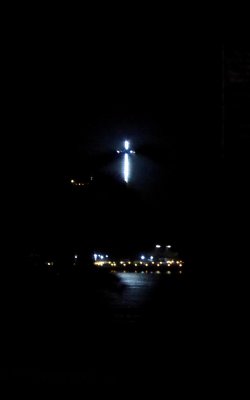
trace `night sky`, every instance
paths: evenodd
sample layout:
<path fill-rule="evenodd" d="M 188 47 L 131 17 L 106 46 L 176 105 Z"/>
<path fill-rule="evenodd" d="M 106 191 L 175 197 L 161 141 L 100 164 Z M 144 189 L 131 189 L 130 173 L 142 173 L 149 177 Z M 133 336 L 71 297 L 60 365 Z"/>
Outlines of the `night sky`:
<path fill-rule="evenodd" d="M 14 111 L 10 121 L 8 147 L 10 151 L 9 170 L 15 184 L 14 194 L 17 203 L 13 206 L 18 228 L 15 233 L 25 251 L 55 249 L 59 251 L 66 246 L 86 249 L 105 248 L 111 253 L 119 248 L 121 252 L 137 251 L 159 241 L 172 243 L 191 259 L 195 258 L 199 247 L 205 247 L 206 237 L 202 233 L 206 224 L 215 216 L 218 181 L 218 172 L 222 151 L 221 145 L 220 70 L 221 55 L 219 46 L 211 48 L 205 39 L 202 46 L 192 33 L 177 35 L 163 24 L 151 30 L 135 24 L 125 31 L 122 26 L 114 32 L 112 27 L 94 32 L 87 29 L 64 36 L 56 32 L 41 32 L 33 37 L 28 31 L 25 38 L 15 40 L 15 61 L 19 63 L 17 69 L 14 61 L 10 64 L 11 81 L 8 95 Z M 118 158 L 114 151 L 128 138 L 137 152 L 134 158 L 134 182 L 127 191 L 119 180 Z M 95 189 L 86 193 L 74 193 L 68 189 L 67 181 L 71 176 L 83 180 L 90 175 L 98 178 Z"/>
<path fill-rule="evenodd" d="M 248 247 L 249 205 L 248 187 L 249 175 L 249 52 L 222 43 L 215 22 L 217 11 L 177 4 L 177 10 L 149 5 L 138 6 L 119 3 L 111 7 L 105 2 L 102 6 L 93 2 L 93 10 L 74 10 L 72 15 L 67 5 L 32 8 L 23 4 L 12 6 L 9 14 L 3 14 L 2 79 L 3 87 L 1 151 L 2 173 L 3 254 L 7 256 L 2 263 L 1 276 L 3 355 L 2 369 L 28 366 L 39 371 L 68 370 L 84 372 L 84 383 L 91 374 L 96 385 L 108 378 L 108 384 L 117 375 L 122 388 L 134 380 L 142 389 L 147 375 L 147 388 L 152 382 L 154 390 L 163 382 L 165 392 L 170 386 L 199 389 L 196 382 L 204 382 L 203 387 L 209 387 L 220 379 L 223 357 L 221 327 L 230 315 L 228 327 L 236 326 L 241 339 L 235 344 L 244 343 L 246 314 L 244 304 L 249 304 L 244 271 L 248 270 L 248 254 L 241 264 L 239 258 Z M 96 273 L 89 258 L 94 251 L 120 259 L 146 254 L 157 244 L 171 245 L 185 262 L 183 275 L 152 276 L 155 283 L 149 291 L 145 280 L 151 276 L 132 274 L 132 284 L 120 285 L 129 275 Z M 126 138 L 137 152 L 133 157 L 131 182 L 127 187 L 121 179 L 121 160 L 116 152 Z M 227 285 L 230 265 L 222 260 L 223 242 L 227 243 L 224 226 L 233 244 L 228 254 L 233 265 L 234 285 Z M 232 160 L 228 181 L 224 182 L 224 162 L 227 151 Z M 95 178 L 88 187 L 74 187 L 69 183 L 72 178 L 84 182 L 91 176 Z M 55 269 L 43 268 L 46 261 L 55 261 Z M 72 268 L 73 255 L 78 254 L 76 269 Z M 228 270 L 220 282 L 219 273 L 224 267 Z M 146 296 L 136 305 L 135 294 Z M 233 303 L 224 292 L 225 287 L 233 296 Z M 226 182 L 229 189 L 226 196 L 222 196 Z M 234 22 L 231 26 L 233 35 L 236 31 Z M 206 373 L 212 360 L 213 369 Z M 163 363 L 163 368 L 154 368 Z"/>

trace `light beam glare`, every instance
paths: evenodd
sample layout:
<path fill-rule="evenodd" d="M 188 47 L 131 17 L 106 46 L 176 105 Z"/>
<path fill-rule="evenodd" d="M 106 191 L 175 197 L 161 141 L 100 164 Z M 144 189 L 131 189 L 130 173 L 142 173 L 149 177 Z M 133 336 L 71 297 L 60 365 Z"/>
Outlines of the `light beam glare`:
<path fill-rule="evenodd" d="M 129 148 L 129 141 L 127 140 L 125 140 L 124 144 L 125 150 L 128 150 Z"/>
<path fill-rule="evenodd" d="M 129 177 L 129 158 L 128 154 L 124 154 L 124 179 L 126 183 L 128 183 Z"/>

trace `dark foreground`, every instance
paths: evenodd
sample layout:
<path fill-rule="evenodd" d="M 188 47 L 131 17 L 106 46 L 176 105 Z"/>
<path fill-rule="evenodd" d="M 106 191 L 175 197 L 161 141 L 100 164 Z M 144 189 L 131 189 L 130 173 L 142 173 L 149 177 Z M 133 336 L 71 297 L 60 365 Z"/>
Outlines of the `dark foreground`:
<path fill-rule="evenodd" d="M 56 276 L 52 274 L 34 274 L 20 277 L 4 288 L 3 318 L 4 324 L 2 344 L 1 379 L 13 383 L 46 383 L 96 385 L 146 385 L 187 381 L 189 385 L 207 377 L 204 369 L 211 354 L 214 331 L 210 313 L 212 297 L 208 292 L 204 282 L 195 280 L 187 274 L 177 275 L 110 274 L 94 272 L 74 272 Z"/>

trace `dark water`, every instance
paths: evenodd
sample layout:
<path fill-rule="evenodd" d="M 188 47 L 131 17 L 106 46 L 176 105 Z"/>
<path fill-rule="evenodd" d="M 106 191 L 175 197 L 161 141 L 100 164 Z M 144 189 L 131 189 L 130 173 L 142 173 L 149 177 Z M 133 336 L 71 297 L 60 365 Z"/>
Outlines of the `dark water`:
<path fill-rule="evenodd" d="M 182 363 L 182 372 L 186 370 L 187 361 L 191 355 L 192 345 L 202 332 L 202 318 L 197 314 L 195 286 L 183 277 L 149 274 L 120 273 L 102 277 L 98 284 L 97 276 L 85 283 L 78 279 L 72 281 L 68 279 L 56 286 L 54 282 L 51 286 L 46 282 L 39 285 L 39 289 L 24 293 L 25 287 L 20 289 L 18 300 L 20 304 L 15 304 L 11 322 L 11 334 L 8 338 L 9 352 L 6 360 L 9 367 L 2 370 L 2 377 L 13 381 L 52 382 L 56 383 L 121 384 L 125 378 L 130 382 L 137 383 L 148 374 L 152 383 L 162 376 L 175 377 L 175 369 Z M 163 362 L 163 367 L 159 367 Z"/>

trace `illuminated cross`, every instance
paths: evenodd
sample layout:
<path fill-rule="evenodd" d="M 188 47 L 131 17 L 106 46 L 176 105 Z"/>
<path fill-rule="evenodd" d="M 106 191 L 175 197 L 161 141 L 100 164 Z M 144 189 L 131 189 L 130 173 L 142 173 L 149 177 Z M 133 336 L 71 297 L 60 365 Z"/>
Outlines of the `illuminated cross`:
<path fill-rule="evenodd" d="M 120 154 L 120 153 L 124 155 L 123 168 L 123 174 L 124 180 L 127 184 L 128 183 L 130 176 L 130 155 L 135 153 L 136 152 L 130 149 L 130 144 L 128 140 L 125 140 L 124 143 L 124 149 L 122 150 L 117 150 L 117 153 Z"/>

